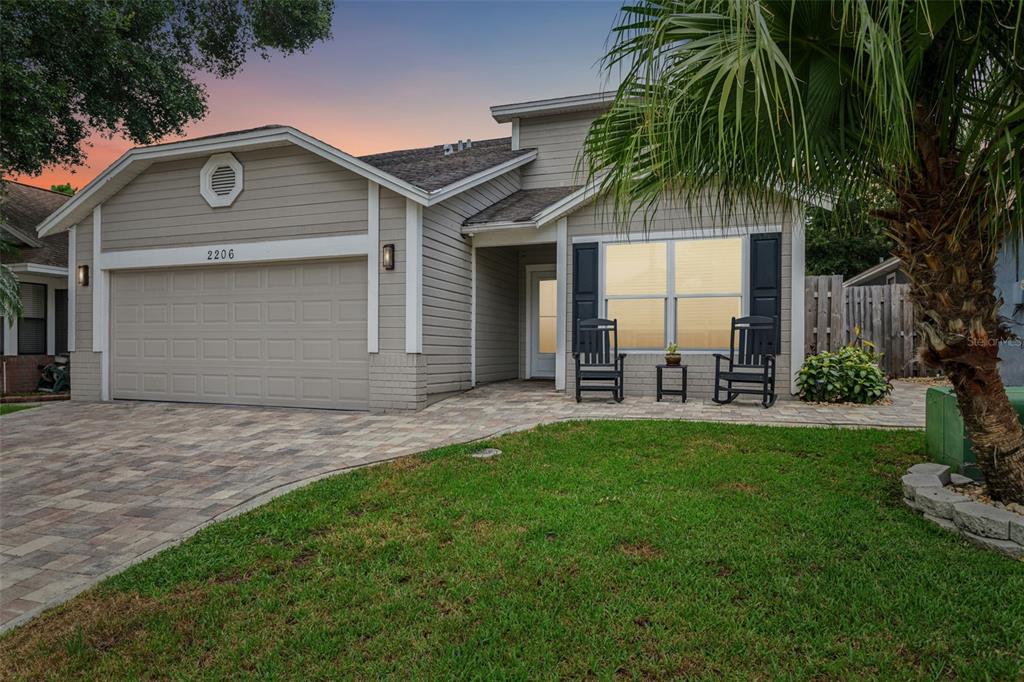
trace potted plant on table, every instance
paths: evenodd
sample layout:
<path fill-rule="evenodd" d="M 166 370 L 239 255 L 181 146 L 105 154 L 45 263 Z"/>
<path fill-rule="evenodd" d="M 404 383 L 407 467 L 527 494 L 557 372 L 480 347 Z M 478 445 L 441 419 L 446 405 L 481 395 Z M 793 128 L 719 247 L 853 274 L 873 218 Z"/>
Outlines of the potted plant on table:
<path fill-rule="evenodd" d="M 665 354 L 665 360 L 667 365 L 672 366 L 677 366 L 681 364 L 681 356 L 679 352 L 678 345 L 675 343 L 671 343 L 666 347 Z"/>

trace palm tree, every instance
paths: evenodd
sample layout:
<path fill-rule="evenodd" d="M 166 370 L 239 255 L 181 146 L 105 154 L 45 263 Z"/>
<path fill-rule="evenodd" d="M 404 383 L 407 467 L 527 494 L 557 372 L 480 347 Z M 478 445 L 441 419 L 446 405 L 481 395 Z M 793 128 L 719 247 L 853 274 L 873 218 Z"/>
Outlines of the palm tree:
<path fill-rule="evenodd" d="M 718 211 L 729 212 L 742 205 L 777 206 L 782 196 L 808 201 L 826 197 L 839 206 L 863 205 L 884 221 L 911 280 L 912 293 L 921 310 L 922 359 L 943 369 L 953 385 L 980 465 L 995 499 L 1024 501 L 1024 433 L 998 374 L 998 345 L 1012 335 L 999 314 L 994 268 L 999 245 L 1021 236 L 1024 223 L 1024 4 L 1017 0 L 835 0 L 826 3 L 789 0 L 642 0 L 622 10 L 605 63 L 624 77 L 611 109 L 596 121 L 587 138 L 584 155 L 590 173 L 622 218 L 642 209 L 646 215 L 665 196 L 696 206 L 708 198 Z"/>
<path fill-rule="evenodd" d="M 20 294 L 20 285 L 15 275 L 7 265 L 0 261 L 0 318 L 9 319 L 16 319 L 22 316 L 23 310 Z M 15 251 L 14 247 L 6 238 L 5 234 L 0 230 L 0 259 L 2 259 Z M 4 199 L 0 196 L 0 207 Z M 4 350 L 0 348 L 0 355 Z"/>

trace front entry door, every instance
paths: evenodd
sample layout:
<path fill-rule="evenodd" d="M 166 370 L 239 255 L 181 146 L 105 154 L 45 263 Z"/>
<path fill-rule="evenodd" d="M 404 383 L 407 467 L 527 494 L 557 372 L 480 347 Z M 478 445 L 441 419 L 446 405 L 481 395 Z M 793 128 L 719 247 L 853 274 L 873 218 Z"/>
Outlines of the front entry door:
<path fill-rule="evenodd" d="M 557 336 L 557 294 L 556 275 L 553 271 L 532 271 L 530 278 L 530 295 L 531 299 L 530 314 L 530 328 L 531 332 L 530 347 L 530 377 L 554 378 L 555 374 L 555 367 Z"/>

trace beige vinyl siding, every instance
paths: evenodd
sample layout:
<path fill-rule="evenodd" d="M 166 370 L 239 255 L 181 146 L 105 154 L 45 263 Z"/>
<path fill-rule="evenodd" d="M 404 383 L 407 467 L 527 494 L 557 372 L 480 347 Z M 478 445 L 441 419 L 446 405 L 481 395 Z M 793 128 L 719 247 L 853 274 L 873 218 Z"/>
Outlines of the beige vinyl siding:
<path fill-rule="evenodd" d="M 423 226 L 423 352 L 427 358 L 427 392 L 432 394 L 464 390 L 470 388 L 471 300 L 471 242 L 461 234 L 461 227 L 464 220 L 518 190 L 520 185 L 518 172 L 514 171 L 465 192 L 450 200 L 424 210 Z"/>
<path fill-rule="evenodd" d="M 476 378 L 478 384 L 517 378 L 519 374 L 519 346 L 517 260 L 515 247 L 477 248 L 476 357 Z"/>
<path fill-rule="evenodd" d="M 309 152 L 291 145 L 235 154 L 244 169 L 243 191 L 230 207 L 211 208 L 200 194 L 200 170 L 209 157 L 155 163 L 103 204 L 103 250 L 117 250 L 225 243 L 360 233 L 367 230 L 367 183 L 365 179 Z"/>
<path fill-rule="evenodd" d="M 777 227 L 782 234 L 781 255 L 782 264 L 781 317 L 780 322 L 782 341 L 777 361 L 777 392 L 781 399 L 790 398 L 791 335 L 792 323 L 792 233 L 795 217 L 782 207 L 771 210 L 737 212 L 728 217 L 716 216 L 710 207 L 692 211 L 667 201 L 661 205 L 647 228 L 652 232 L 664 233 L 677 232 L 679 236 L 700 236 L 734 235 L 747 232 L 747 227 L 762 225 Z M 623 229 L 615 224 L 605 203 L 598 202 L 583 207 L 568 217 L 568 232 L 570 243 L 567 267 L 566 336 L 567 344 L 571 344 L 572 283 L 573 279 L 571 245 L 574 238 L 625 233 Z M 625 392 L 627 396 L 653 395 L 655 391 L 655 365 L 664 362 L 661 353 L 629 353 L 625 362 Z M 704 399 L 711 398 L 714 375 L 713 353 L 685 353 L 683 361 L 688 366 L 688 390 L 691 397 Z M 628 233 L 638 240 L 644 231 L 643 218 L 637 216 L 629 226 Z M 574 391 L 574 368 L 571 353 L 567 353 L 567 391 Z"/>
<path fill-rule="evenodd" d="M 97 274 L 93 267 L 93 233 L 91 217 L 76 228 L 76 265 L 88 265 L 90 270 L 90 286 L 86 287 L 77 286 L 74 318 L 76 350 L 70 354 L 71 368 L 72 400 L 99 400 L 101 396 L 100 354 L 92 351 L 93 333 L 93 287 Z"/>
<path fill-rule="evenodd" d="M 406 199 L 400 195 L 384 188 L 380 188 L 380 218 L 379 227 L 380 245 L 394 244 L 396 253 L 394 270 L 390 271 L 381 270 L 379 277 L 379 348 L 381 352 L 405 352 L 405 279 L 407 256 L 405 245 L 405 223 Z M 381 247 L 372 256 L 380 263 Z"/>
<path fill-rule="evenodd" d="M 522 119 L 519 124 L 520 148 L 537 148 L 538 159 L 522 168 L 522 185 L 524 189 L 566 186 L 583 184 L 586 175 L 576 174 L 576 166 L 587 132 L 596 115 L 592 112 L 588 112 L 527 119 Z"/>

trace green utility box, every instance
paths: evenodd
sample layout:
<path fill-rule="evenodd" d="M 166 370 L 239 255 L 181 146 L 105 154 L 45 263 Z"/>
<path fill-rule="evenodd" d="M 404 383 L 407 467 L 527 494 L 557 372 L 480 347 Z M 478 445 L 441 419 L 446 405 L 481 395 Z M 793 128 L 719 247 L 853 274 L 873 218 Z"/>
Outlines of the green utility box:
<path fill-rule="evenodd" d="M 981 479 L 981 472 L 977 465 L 958 405 L 957 398 L 951 388 L 932 387 L 928 389 L 926 396 L 926 442 L 927 452 L 931 461 L 948 465 L 954 470 L 976 479 Z M 1024 387 L 1007 387 L 1007 393 L 1022 422 L 1024 422 Z"/>

